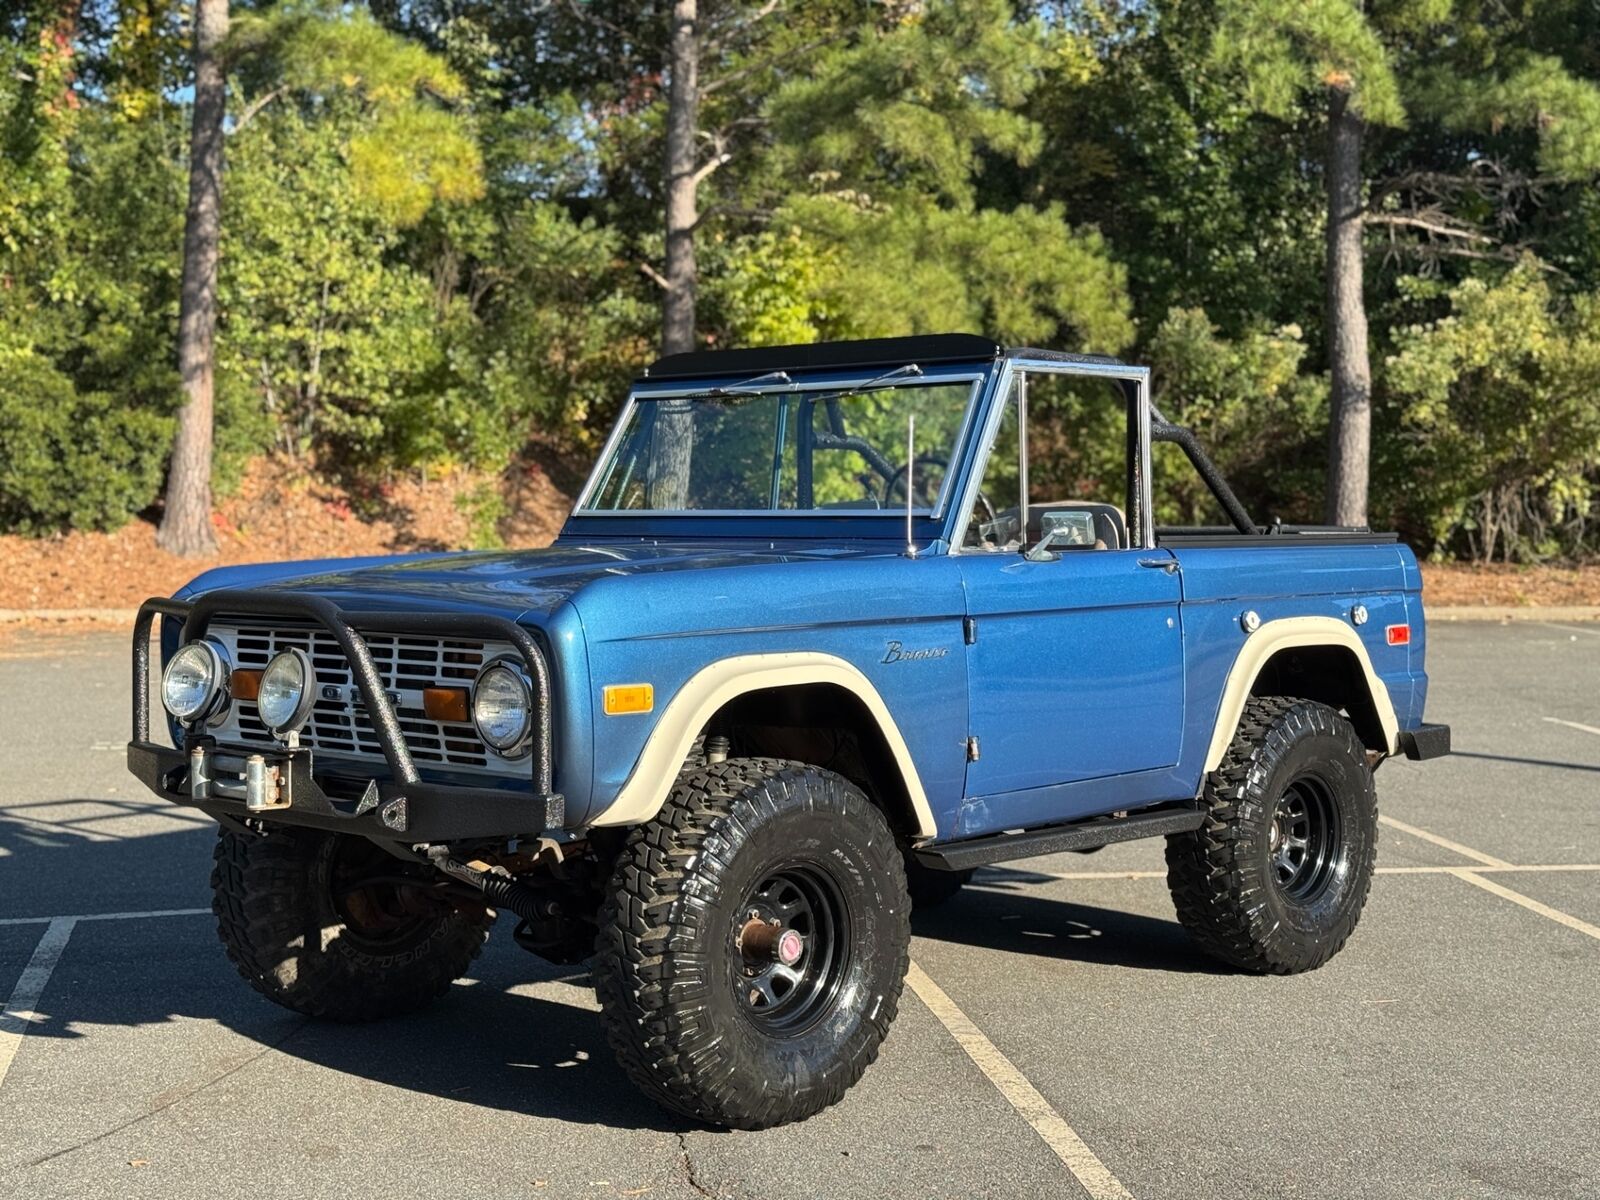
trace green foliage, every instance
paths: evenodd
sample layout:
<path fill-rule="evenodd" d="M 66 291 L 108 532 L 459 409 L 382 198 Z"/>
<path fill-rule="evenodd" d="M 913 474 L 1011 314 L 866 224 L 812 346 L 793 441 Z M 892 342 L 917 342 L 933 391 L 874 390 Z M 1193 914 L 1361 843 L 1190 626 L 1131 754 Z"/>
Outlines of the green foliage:
<path fill-rule="evenodd" d="M 1242 74 L 1250 102 L 1261 111 L 1281 118 L 1291 117 L 1305 92 L 1333 87 L 1349 91 L 1353 108 L 1372 124 L 1400 125 L 1406 122 L 1400 87 L 1390 53 L 1373 22 L 1355 0 L 1222 0 L 1213 51 L 1218 67 Z M 1404 11 L 1398 25 L 1414 32 L 1447 15 L 1436 0 L 1413 0 L 1393 6 Z"/>
<path fill-rule="evenodd" d="M 1326 455 L 1322 317 L 1323 155 L 1327 90 L 1346 88 L 1369 127 L 1363 155 L 1380 219 L 1419 212 L 1450 236 L 1372 223 L 1366 273 L 1376 384 L 1372 515 L 1435 553 L 1521 558 L 1600 551 L 1595 395 L 1600 321 L 1600 11 L 1586 0 L 1506 4 L 1483 0 L 1163 0 L 1113 5 L 1100 0 L 818 0 L 767 14 L 765 0 L 704 0 L 699 326 L 706 345 L 731 346 L 964 329 L 1032 345 L 1118 352 L 1154 366 L 1158 404 L 1196 429 L 1254 514 L 1316 520 Z M 234 7 L 216 405 L 219 484 L 253 454 L 276 445 L 368 485 L 409 466 L 503 467 L 535 442 L 578 462 L 592 455 L 659 334 L 666 6 L 601 0 L 547 6 L 437 0 L 372 5 L 295 0 Z M 155 500 L 179 394 L 173 363 L 186 173 L 188 9 L 170 0 L 121 0 L 113 6 L 14 5 L 0 68 L 0 529 L 111 527 Z M 1036 400 L 1060 435 L 1038 487 L 1101 495 L 1118 435 L 1103 395 L 1069 389 Z M 1155 451 L 1161 520 L 1216 521 L 1210 498 L 1170 447 Z M 491 545 L 499 502 L 493 488 L 463 498 L 477 540 Z M 849 494 L 857 466 L 830 464 L 824 492 Z M 887 437 L 900 415 L 865 406 L 857 419 Z"/>
<path fill-rule="evenodd" d="M 77 392 L 71 380 L 38 355 L 0 353 L 0 528 L 37 534 L 63 528 L 103 529 L 118 526 L 132 512 L 146 505 L 158 486 L 173 427 L 172 419 L 146 409 L 128 406 L 106 392 Z"/>
<path fill-rule="evenodd" d="M 499 532 L 499 523 L 509 515 L 509 507 L 498 489 L 486 484 L 480 484 L 469 491 L 459 494 L 455 501 L 457 508 L 467 516 L 469 522 L 468 549 L 494 550 L 505 548 Z"/>
<path fill-rule="evenodd" d="M 1007 0 L 937 0 L 926 5 L 906 6 L 904 17 L 884 29 L 869 27 L 855 42 L 821 57 L 813 71 L 792 81 L 774 99 L 772 110 L 784 170 L 858 179 L 883 172 L 904 188 L 910 186 L 965 206 L 974 200 L 974 179 L 983 154 L 1004 155 L 1025 163 L 1039 151 L 1041 130 L 1018 109 L 1052 54 L 1052 39 L 1041 22 L 1016 23 Z"/>
<path fill-rule="evenodd" d="M 1320 520 L 1322 460 L 1326 421 L 1326 387 L 1322 378 L 1301 372 L 1306 350 L 1298 327 L 1253 328 L 1237 339 L 1221 339 L 1204 310 L 1172 309 L 1155 333 L 1150 344 L 1150 359 L 1156 384 L 1156 403 L 1168 419 L 1195 430 L 1232 487 L 1247 500 L 1257 521 L 1273 515 L 1289 522 Z M 1223 514 L 1178 447 L 1163 444 L 1152 451 L 1157 522 L 1169 524 L 1205 524 L 1226 521 Z"/>
<path fill-rule="evenodd" d="M 1600 89 L 1592 82 L 1572 76 L 1554 56 L 1522 56 L 1514 68 L 1463 93 L 1449 86 L 1442 74 L 1429 80 L 1429 99 L 1438 110 L 1444 127 L 1454 130 L 1495 129 L 1513 126 L 1532 130 L 1537 138 L 1539 167 L 1557 177 L 1582 180 L 1600 169 Z"/>
<path fill-rule="evenodd" d="M 1600 455 L 1600 294 L 1559 298 L 1536 265 L 1528 261 L 1498 281 L 1469 280 L 1450 290 L 1448 316 L 1398 331 L 1395 352 L 1385 363 L 1385 381 L 1396 402 L 1403 437 L 1420 451 L 1410 457 L 1414 474 L 1402 502 L 1429 522 L 1436 544 L 1482 558 L 1529 559 L 1577 549 L 1593 526 Z"/>
<path fill-rule="evenodd" d="M 713 318 L 730 345 L 751 346 L 802 344 L 818 340 L 820 329 L 834 317 L 822 295 L 840 252 L 838 246 L 823 243 L 802 233 L 797 226 L 783 230 L 767 229 L 751 235 L 713 242 L 701 259 L 710 279 L 705 298 Z"/>
<path fill-rule="evenodd" d="M 169 130 L 133 105 L 85 106 L 74 87 L 79 67 L 74 46 L 62 25 L 31 24 L 26 38 L 0 48 L 0 136 L 8 151 L 0 160 L 0 528 L 45 532 L 65 527 L 112 528 L 153 500 L 171 435 L 176 386 L 170 363 L 170 324 L 175 311 L 175 215 L 176 178 L 160 151 Z M 114 85 L 112 95 L 125 100 L 129 91 Z"/>
<path fill-rule="evenodd" d="M 1071 230 L 1059 205 L 1042 210 L 1023 205 L 1011 211 L 951 209 L 907 197 L 887 207 L 857 203 L 847 197 L 825 196 L 794 200 L 782 213 L 814 240 L 831 248 L 814 273 L 814 324 L 821 337 L 869 337 L 963 329 L 981 331 L 1021 344 L 1067 344 L 1089 350 L 1117 351 L 1133 338 L 1123 268 L 1111 262 L 1099 234 Z"/>

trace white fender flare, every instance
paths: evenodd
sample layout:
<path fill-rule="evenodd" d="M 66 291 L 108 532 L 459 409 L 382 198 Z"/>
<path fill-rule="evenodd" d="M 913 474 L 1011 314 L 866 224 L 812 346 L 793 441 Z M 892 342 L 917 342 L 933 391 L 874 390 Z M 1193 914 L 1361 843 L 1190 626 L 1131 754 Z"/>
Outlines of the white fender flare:
<path fill-rule="evenodd" d="M 721 660 L 700 670 L 679 689 L 660 716 L 633 769 L 614 801 L 592 822 L 597 825 L 633 825 L 652 818 L 661 808 L 696 738 L 716 711 L 734 698 L 753 691 L 810 684 L 830 684 L 844 688 L 863 703 L 883 734 L 903 779 L 917 822 L 916 837 L 933 837 L 938 831 L 914 762 L 897 724 L 871 681 L 857 667 L 835 656 L 810 651 L 739 656 Z"/>
<path fill-rule="evenodd" d="M 1398 752 L 1398 724 L 1389 692 L 1373 669 L 1366 647 L 1351 626 L 1333 617 L 1308 616 L 1278 619 L 1264 623 L 1246 640 L 1228 675 L 1205 762 L 1206 773 L 1217 769 L 1231 742 L 1256 679 L 1265 663 L 1277 652 L 1290 647 L 1336 646 L 1350 650 L 1360 665 L 1383 732 L 1387 753 Z"/>

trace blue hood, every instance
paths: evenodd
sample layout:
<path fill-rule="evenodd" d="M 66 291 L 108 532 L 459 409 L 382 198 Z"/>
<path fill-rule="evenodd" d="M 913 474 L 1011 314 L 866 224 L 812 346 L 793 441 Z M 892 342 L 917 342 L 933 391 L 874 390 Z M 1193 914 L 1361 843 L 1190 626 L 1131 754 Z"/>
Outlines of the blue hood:
<path fill-rule="evenodd" d="M 424 605 L 430 610 L 487 613 L 514 618 L 546 618 L 588 584 L 606 577 L 772 564 L 799 560 L 835 559 L 887 552 L 883 549 L 842 551 L 836 546 L 741 546 L 721 544 L 631 543 L 616 545 L 556 545 L 546 549 L 508 552 L 472 552 L 326 560 L 219 568 L 199 576 L 177 593 L 184 600 L 221 589 L 263 588 L 304 591 L 326 596 L 351 609 L 404 610 Z"/>

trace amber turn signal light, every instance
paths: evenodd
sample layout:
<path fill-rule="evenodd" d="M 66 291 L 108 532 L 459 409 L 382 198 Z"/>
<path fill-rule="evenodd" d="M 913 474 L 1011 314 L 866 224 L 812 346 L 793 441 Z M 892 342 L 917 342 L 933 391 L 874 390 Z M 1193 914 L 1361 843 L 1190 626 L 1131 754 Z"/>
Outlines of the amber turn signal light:
<path fill-rule="evenodd" d="M 606 715 L 620 715 L 634 713 L 649 713 L 653 708 L 653 685 L 646 683 L 639 684 L 611 685 L 603 689 L 603 709 Z"/>
<path fill-rule="evenodd" d="M 254 701 L 258 698 L 260 682 L 263 674 L 261 670 L 246 669 L 248 670 L 234 670 L 230 676 L 230 695 L 235 701 Z"/>
<path fill-rule="evenodd" d="M 423 709 L 427 718 L 440 723 L 466 723 L 470 722 L 469 691 L 463 688 L 429 687 L 423 689 Z"/>

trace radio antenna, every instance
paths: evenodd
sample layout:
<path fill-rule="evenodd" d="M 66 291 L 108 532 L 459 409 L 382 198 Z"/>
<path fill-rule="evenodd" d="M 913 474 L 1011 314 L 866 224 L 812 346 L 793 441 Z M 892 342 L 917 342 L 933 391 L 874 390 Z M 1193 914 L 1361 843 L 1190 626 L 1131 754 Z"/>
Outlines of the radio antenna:
<path fill-rule="evenodd" d="M 918 554 L 913 539 L 913 509 L 915 450 L 915 413 L 910 413 L 908 418 L 906 485 L 906 556 L 914 559 Z"/>

